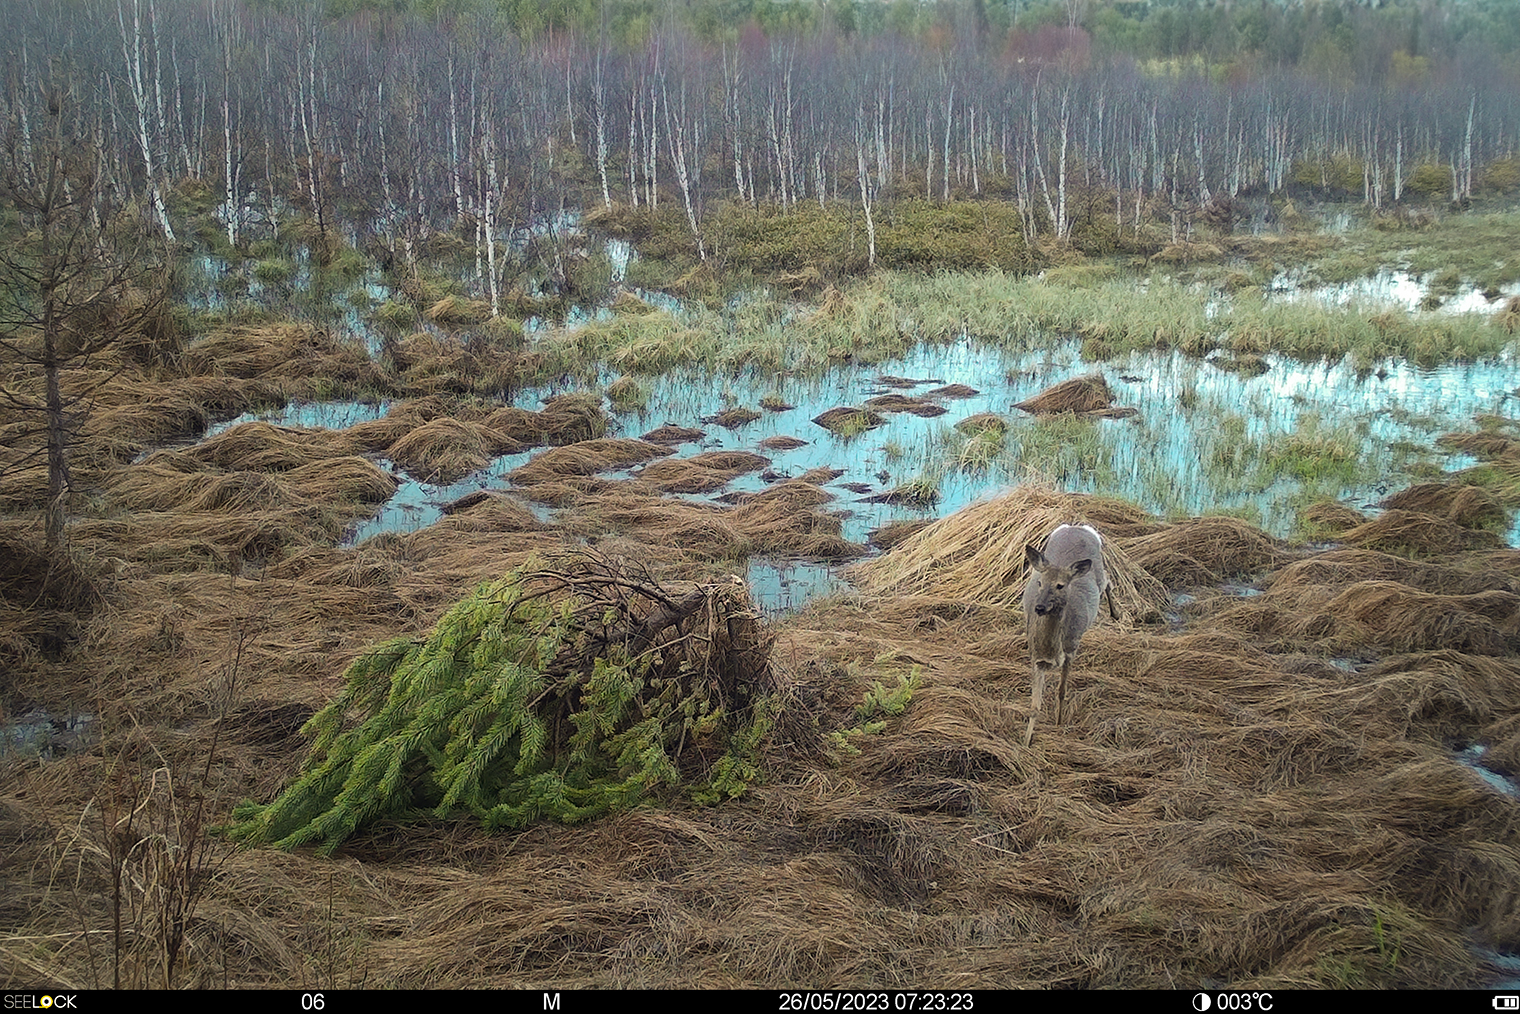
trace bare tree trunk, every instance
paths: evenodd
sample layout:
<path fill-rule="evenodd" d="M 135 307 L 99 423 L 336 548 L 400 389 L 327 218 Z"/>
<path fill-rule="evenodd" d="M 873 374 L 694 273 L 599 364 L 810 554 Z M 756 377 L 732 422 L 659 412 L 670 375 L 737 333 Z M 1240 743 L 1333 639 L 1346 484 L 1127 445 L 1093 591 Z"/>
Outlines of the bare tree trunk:
<path fill-rule="evenodd" d="M 630 90 L 627 169 L 629 188 L 629 201 L 631 206 L 636 208 L 640 205 L 638 185 L 637 129 L 642 118 L 642 113 L 638 101 L 638 88 L 635 84 Z"/>
<path fill-rule="evenodd" d="M 604 75 L 605 49 L 599 45 L 597 55 L 594 82 L 594 110 L 596 133 L 598 171 L 605 208 L 611 210 L 611 203 L 607 169 L 608 161 L 608 150 L 606 122 L 605 86 Z"/>
<path fill-rule="evenodd" d="M 1398 129 L 1395 153 L 1393 188 L 1393 200 L 1396 205 L 1401 201 L 1403 185 L 1403 126 L 1401 122 Z"/>
<path fill-rule="evenodd" d="M 128 81 L 137 115 L 137 128 L 136 137 L 144 163 L 149 199 L 161 230 L 171 243 L 176 239 L 169 219 L 160 182 L 160 172 L 156 157 L 156 131 L 151 123 L 153 108 L 150 104 L 142 65 L 144 47 L 139 0 L 130 0 L 133 8 L 133 28 L 129 39 L 121 0 L 117 0 L 118 20 Z M 153 0 L 149 0 L 151 14 Z"/>
<path fill-rule="evenodd" d="M 497 224 L 496 217 L 496 198 L 498 186 L 498 174 L 496 160 L 495 128 L 491 102 L 487 101 L 484 115 L 484 137 L 482 146 L 485 165 L 484 224 L 492 318 L 500 316 L 500 306 L 496 249 Z M 605 176 L 603 182 L 605 194 Z"/>
<path fill-rule="evenodd" d="M 1461 161 L 1460 198 L 1470 198 L 1472 193 L 1472 173 L 1474 138 L 1474 125 L 1476 101 L 1475 93 L 1470 101 L 1469 110 L 1466 123 L 1466 129 Z"/>
<path fill-rule="evenodd" d="M 1070 88 L 1069 83 L 1062 91 L 1060 130 L 1060 147 L 1058 177 L 1059 216 L 1056 227 L 1058 237 L 1064 240 L 1069 238 L 1070 226 L 1067 213 L 1067 161 L 1070 126 L 1069 96 Z"/>
<path fill-rule="evenodd" d="M 726 126 L 730 136 L 734 176 L 737 194 L 741 201 L 746 199 L 744 174 L 743 131 L 743 122 L 740 98 L 741 94 L 742 69 L 739 50 L 735 48 L 731 65 L 725 43 L 722 52 L 724 79 L 724 109 Z"/>
<path fill-rule="evenodd" d="M 943 136 L 942 167 L 943 186 L 942 193 L 942 199 L 948 201 L 950 196 L 950 143 L 955 86 L 952 82 L 949 88 L 945 110 L 945 122 Z"/>
<path fill-rule="evenodd" d="M 694 205 L 692 181 L 686 154 L 688 129 L 694 129 L 695 123 L 689 127 L 686 121 L 687 112 L 685 80 L 679 89 L 680 105 L 672 126 L 672 114 L 668 89 L 662 79 L 661 84 L 664 100 L 667 142 L 681 192 L 690 229 L 697 246 L 700 259 L 705 262 L 707 258 L 703 239 L 699 228 L 696 210 Z M 695 150 L 700 149 L 700 136 L 693 136 L 691 146 Z"/>
<path fill-rule="evenodd" d="M 452 52 L 448 60 L 449 116 L 450 151 L 451 157 L 451 174 L 456 210 L 456 223 L 462 225 L 466 216 L 462 180 L 462 165 L 460 156 L 458 136 L 457 90 L 455 80 L 455 61 Z"/>
<path fill-rule="evenodd" d="M 1037 80 L 1035 88 L 1031 93 L 1030 115 L 1031 135 L 1031 148 L 1034 165 L 1041 187 L 1041 191 L 1053 230 L 1058 238 L 1062 236 L 1061 219 L 1058 214 L 1056 204 L 1052 197 L 1040 152 L 1038 108 L 1038 91 L 1039 85 Z"/>
<path fill-rule="evenodd" d="M 232 86 L 231 57 L 232 47 L 230 17 L 221 27 L 221 46 L 223 59 L 224 87 L 222 102 L 224 145 L 224 177 L 225 191 L 224 210 L 229 246 L 235 249 L 237 245 L 242 205 L 240 192 L 242 159 L 241 154 L 241 134 L 239 140 L 239 146 L 235 158 L 230 125 L 230 93 Z"/>
<path fill-rule="evenodd" d="M 864 109 L 860 106 L 857 111 L 856 131 L 855 135 L 857 160 L 857 178 L 863 210 L 867 228 L 868 242 L 868 268 L 875 269 L 876 251 L 874 220 L 872 210 L 871 189 L 864 148 Z"/>

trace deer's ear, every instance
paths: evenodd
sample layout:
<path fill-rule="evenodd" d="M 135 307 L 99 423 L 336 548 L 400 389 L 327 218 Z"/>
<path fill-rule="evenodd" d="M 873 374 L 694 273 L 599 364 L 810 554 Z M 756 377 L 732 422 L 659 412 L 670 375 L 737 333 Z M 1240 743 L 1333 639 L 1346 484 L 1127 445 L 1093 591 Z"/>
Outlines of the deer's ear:
<path fill-rule="evenodd" d="M 1044 557 L 1040 550 L 1032 544 L 1026 544 L 1026 561 L 1031 568 L 1042 568 L 1046 566 L 1046 562 Z"/>
<path fill-rule="evenodd" d="M 1072 566 L 1071 569 L 1073 576 L 1080 576 L 1087 573 L 1090 569 L 1092 565 L 1092 559 L 1083 559 Z"/>

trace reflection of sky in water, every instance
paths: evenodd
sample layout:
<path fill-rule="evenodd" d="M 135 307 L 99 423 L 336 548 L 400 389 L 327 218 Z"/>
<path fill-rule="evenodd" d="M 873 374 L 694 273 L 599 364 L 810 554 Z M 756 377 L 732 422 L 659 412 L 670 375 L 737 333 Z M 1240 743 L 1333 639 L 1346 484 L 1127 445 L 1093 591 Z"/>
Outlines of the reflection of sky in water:
<path fill-rule="evenodd" d="M 345 429 L 362 422 L 370 421 L 384 417 L 392 404 L 388 399 L 370 402 L 350 401 L 322 402 L 292 401 L 283 407 L 243 413 L 235 418 L 209 426 L 204 438 L 213 437 L 237 425 L 252 421 L 262 421 L 282 426 L 310 428 Z"/>
<path fill-rule="evenodd" d="M 1480 744 L 1472 744 L 1455 755 L 1462 764 L 1479 775 L 1488 786 L 1510 797 L 1520 797 L 1520 787 L 1512 780 L 1490 769 L 1483 764 L 1483 759 L 1488 749 Z"/>
<path fill-rule="evenodd" d="M 1292 271 L 1279 274 L 1267 287 L 1268 300 L 1290 303 L 1320 303 L 1331 306 L 1395 307 L 1410 312 L 1422 311 L 1421 305 L 1430 290 L 1429 284 L 1419 275 L 1402 270 L 1382 269 L 1374 274 L 1343 283 L 1320 285 L 1308 280 L 1304 272 Z M 1440 296 L 1441 302 L 1432 312 L 1443 314 L 1469 313 L 1492 314 L 1502 309 L 1504 298 L 1520 293 L 1520 285 L 1503 286 L 1500 296 L 1491 302 L 1473 285 L 1458 286 L 1455 293 Z"/>

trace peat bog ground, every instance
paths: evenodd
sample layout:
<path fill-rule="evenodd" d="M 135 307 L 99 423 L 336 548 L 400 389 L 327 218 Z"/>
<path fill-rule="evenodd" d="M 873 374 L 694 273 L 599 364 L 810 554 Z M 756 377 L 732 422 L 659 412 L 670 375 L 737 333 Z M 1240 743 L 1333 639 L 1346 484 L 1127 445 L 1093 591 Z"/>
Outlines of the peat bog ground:
<path fill-rule="evenodd" d="M 185 310 L 183 336 L 113 350 L 66 379 L 92 402 L 73 447 L 68 560 L 50 562 L 39 548 L 40 471 L 12 468 L 0 483 L 0 683 L 11 745 L 0 759 L 0 976 L 7 986 L 400 987 L 1466 987 L 1494 982 L 1520 942 L 1520 655 L 1520 432 L 1511 306 L 1520 271 L 1439 281 L 1417 258 L 1358 234 L 1345 242 L 1289 237 L 1132 265 L 1057 264 L 1040 276 L 886 274 L 797 294 L 761 289 L 704 302 L 626 293 L 573 324 L 493 321 L 461 294 L 382 284 L 355 268 L 324 319 L 278 319 L 236 303 L 312 284 L 294 255 Z M 708 664 L 694 646 L 743 641 L 745 665 L 722 676 L 763 687 L 769 715 L 734 794 L 698 800 L 677 776 L 579 824 L 532 819 L 489 833 L 473 817 L 427 811 L 428 767 L 396 767 L 415 801 L 350 829 L 333 851 L 234 846 L 223 832 L 240 800 L 269 803 L 303 770 L 306 722 L 340 696 L 350 662 L 399 637 L 421 644 L 476 588 L 516 569 L 587 557 L 630 564 L 670 602 L 707 602 L 704 623 L 654 627 L 660 606 L 635 605 L 607 628 L 677 630 L 660 692 Z M 1025 543 L 1075 520 L 1105 533 L 1122 620 L 1102 620 L 1084 639 L 1065 725 L 1041 722 L 1031 749 L 1018 747 L 1029 708 L 1028 652 L 1018 608 Z M 1290 267 L 1300 288 L 1401 271 L 1424 286 L 1410 304 L 1274 296 Z M 677 775 L 718 766 L 697 724 L 665 745 Z"/>

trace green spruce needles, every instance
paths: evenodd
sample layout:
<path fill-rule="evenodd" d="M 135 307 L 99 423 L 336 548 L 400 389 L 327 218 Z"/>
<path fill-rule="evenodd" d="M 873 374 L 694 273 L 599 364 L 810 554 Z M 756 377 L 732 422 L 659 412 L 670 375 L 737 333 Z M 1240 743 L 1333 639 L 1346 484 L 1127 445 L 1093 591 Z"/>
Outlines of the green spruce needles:
<path fill-rule="evenodd" d="M 488 829 L 521 827 L 542 819 L 577 823 L 637 802 L 659 788 L 681 785 L 699 802 L 737 797 L 758 774 L 757 752 L 772 722 L 769 644 L 741 582 L 664 588 L 643 571 L 597 555 L 582 554 L 545 566 L 531 564 L 483 586 L 451 609 L 426 639 L 398 638 L 373 648 L 348 667 L 344 692 L 308 722 L 303 731 L 315 739 L 300 776 L 269 805 L 244 801 L 227 833 L 236 841 L 291 849 L 317 841 L 327 854 L 361 828 L 383 818 L 442 818 L 468 811 Z"/>

